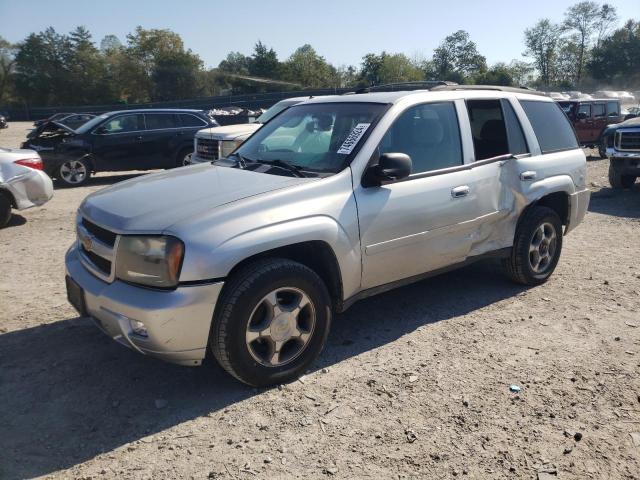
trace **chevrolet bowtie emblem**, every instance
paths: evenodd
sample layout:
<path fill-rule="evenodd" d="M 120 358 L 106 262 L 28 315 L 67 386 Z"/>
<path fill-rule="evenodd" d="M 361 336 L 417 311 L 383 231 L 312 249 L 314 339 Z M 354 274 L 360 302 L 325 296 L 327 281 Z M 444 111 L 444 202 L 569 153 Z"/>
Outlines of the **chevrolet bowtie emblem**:
<path fill-rule="evenodd" d="M 90 252 L 92 248 L 93 243 L 92 236 L 88 235 L 83 237 L 81 240 L 83 247 L 87 252 Z"/>

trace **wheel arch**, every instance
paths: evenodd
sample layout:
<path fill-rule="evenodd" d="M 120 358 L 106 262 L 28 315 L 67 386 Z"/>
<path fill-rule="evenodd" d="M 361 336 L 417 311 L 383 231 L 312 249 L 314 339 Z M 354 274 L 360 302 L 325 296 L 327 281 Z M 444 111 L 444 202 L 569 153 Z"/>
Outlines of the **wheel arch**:
<path fill-rule="evenodd" d="M 270 258 L 283 258 L 303 264 L 315 272 L 325 284 L 329 292 L 334 310 L 338 311 L 342 308 L 343 296 L 343 287 L 341 271 L 335 252 L 327 242 L 320 240 L 311 240 L 283 246 L 259 252 L 243 259 L 233 266 L 228 276 L 232 276 L 236 272 L 249 264 L 261 259 Z"/>
<path fill-rule="evenodd" d="M 17 203 L 12 193 L 8 190 L 0 187 L 0 195 L 2 195 L 6 197 L 9 201 L 13 209 L 17 209 L 18 208 Z"/>

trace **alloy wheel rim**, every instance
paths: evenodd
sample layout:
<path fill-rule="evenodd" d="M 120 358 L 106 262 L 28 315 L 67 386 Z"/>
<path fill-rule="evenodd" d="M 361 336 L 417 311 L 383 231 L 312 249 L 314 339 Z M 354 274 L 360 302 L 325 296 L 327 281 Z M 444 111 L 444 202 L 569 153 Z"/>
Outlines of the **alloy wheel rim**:
<path fill-rule="evenodd" d="M 316 312 L 315 307 L 307 294 L 301 290 L 293 287 L 284 287 L 273 290 L 262 298 L 256 305 L 251 314 L 246 328 L 245 341 L 249 352 L 255 361 L 266 367 L 279 367 L 293 362 L 307 347 L 313 334 L 316 322 Z"/>
<path fill-rule="evenodd" d="M 539 225 L 532 235 L 529 248 L 529 261 L 532 271 L 537 274 L 545 273 L 550 267 L 555 257 L 557 249 L 557 236 L 555 227 L 550 223 L 546 222 Z"/>
<path fill-rule="evenodd" d="M 60 170 L 60 174 L 64 181 L 71 184 L 77 184 L 83 182 L 87 175 L 87 170 L 85 166 L 82 162 L 75 160 L 72 161 L 66 162 L 61 166 Z"/>

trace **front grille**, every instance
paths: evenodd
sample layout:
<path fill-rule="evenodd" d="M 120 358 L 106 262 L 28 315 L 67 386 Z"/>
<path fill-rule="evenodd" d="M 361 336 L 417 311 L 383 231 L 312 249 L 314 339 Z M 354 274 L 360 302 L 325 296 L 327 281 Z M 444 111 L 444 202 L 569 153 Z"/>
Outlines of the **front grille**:
<path fill-rule="evenodd" d="M 116 238 L 116 234 L 97 225 L 89 221 L 85 218 L 82 219 L 82 224 L 88 232 L 102 242 L 112 247 L 114 246 Z"/>
<path fill-rule="evenodd" d="M 620 137 L 619 136 L 618 150 L 640 150 L 640 131 L 634 131 L 624 132 L 624 131 L 619 133 Z"/>
<path fill-rule="evenodd" d="M 111 262 L 101 257 L 93 252 L 85 250 L 85 249 L 81 244 L 81 250 L 84 255 L 100 270 L 107 276 L 111 275 L 111 271 L 112 263 Z"/>
<path fill-rule="evenodd" d="M 219 140 L 214 140 L 201 138 L 197 138 L 196 145 L 196 152 L 197 156 L 203 159 L 208 160 L 217 160 L 219 157 Z"/>

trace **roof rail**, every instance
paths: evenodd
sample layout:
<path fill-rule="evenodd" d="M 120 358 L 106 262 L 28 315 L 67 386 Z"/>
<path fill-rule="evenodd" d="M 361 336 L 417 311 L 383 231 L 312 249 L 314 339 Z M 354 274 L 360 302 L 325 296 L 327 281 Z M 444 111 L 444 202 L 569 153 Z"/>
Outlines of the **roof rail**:
<path fill-rule="evenodd" d="M 429 89 L 432 91 L 443 91 L 466 90 L 478 90 L 501 91 L 517 93 L 524 93 L 543 96 L 547 95 L 543 92 L 533 90 L 527 87 L 513 87 L 505 86 L 483 85 L 439 85 Z"/>
<path fill-rule="evenodd" d="M 353 92 L 348 92 L 345 94 L 358 94 L 369 93 L 375 91 L 396 91 L 420 89 L 420 88 L 429 90 L 437 86 L 454 86 L 459 84 L 454 82 L 437 80 L 427 80 L 423 81 L 417 81 L 401 82 L 382 84 L 361 88 Z"/>

